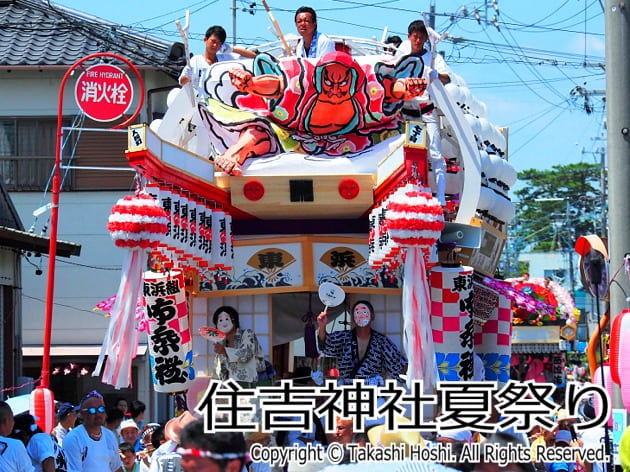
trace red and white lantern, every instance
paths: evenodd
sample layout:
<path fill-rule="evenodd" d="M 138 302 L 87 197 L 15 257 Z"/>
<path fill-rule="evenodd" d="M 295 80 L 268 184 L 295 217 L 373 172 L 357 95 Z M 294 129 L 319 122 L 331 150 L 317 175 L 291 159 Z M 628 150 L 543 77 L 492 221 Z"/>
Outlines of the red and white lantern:
<path fill-rule="evenodd" d="M 55 405 L 53 392 L 47 388 L 39 386 L 31 392 L 29 400 L 29 413 L 35 417 L 36 424 L 41 428 L 44 433 L 51 433 L 55 425 Z"/>
<path fill-rule="evenodd" d="M 157 247 L 167 230 L 167 215 L 154 198 L 147 193 L 139 193 L 138 195 L 126 196 L 118 201 L 112 209 L 107 226 L 113 240 L 118 247 L 133 249 L 139 248 L 144 249 Z"/>
<path fill-rule="evenodd" d="M 612 323 L 610 339 L 610 363 L 611 377 L 614 382 L 620 385 L 623 404 L 626 409 L 630 411 L 630 343 L 622 343 L 622 339 L 627 339 L 630 335 L 630 310 L 626 309 L 616 316 Z"/>
<path fill-rule="evenodd" d="M 401 246 L 428 249 L 437 241 L 444 227 L 444 218 L 442 208 L 438 200 L 415 184 L 407 184 L 401 192 L 397 192 L 388 203 L 387 210 L 387 222 L 386 226 L 391 238 Z"/>

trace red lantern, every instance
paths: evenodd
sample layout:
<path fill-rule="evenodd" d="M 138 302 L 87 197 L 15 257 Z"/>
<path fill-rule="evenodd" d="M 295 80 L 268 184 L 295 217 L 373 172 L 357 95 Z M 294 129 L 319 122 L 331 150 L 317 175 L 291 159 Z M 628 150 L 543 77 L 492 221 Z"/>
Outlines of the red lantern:
<path fill-rule="evenodd" d="M 422 191 L 419 187 L 413 184 L 407 184 L 402 192 L 397 192 L 391 199 L 387 207 L 387 216 L 386 227 L 392 239 L 401 246 L 426 248 L 430 248 L 440 236 L 444 223 L 443 211 L 439 202 L 430 193 Z"/>
<path fill-rule="evenodd" d="M 54 395 L 52 391 L 44 387 L 39 386 L 31 392 L 30 397 L 29 413 L 35 417 L 36 423 L 42 430 L 45 433 L 51 433 L 55 425 L 55 408 Z"/>
<path fill-rule="evenodd" d="M 624 335 L 630 335 L 630 310 L 625 309 L 614 319 L 611 327 L 610 342 L 610 356 L 611 378 L 616 384 L 621 385 L 620 373 L 620 369 L 622 365 L 620 356 L 621 348 L 621 341 Z M 627 364 L 630 360 L 630 359 L 624 359 Z"/>
<path fill-rule="evenodd" d="M 165 211 L 153 197 L 145 192 L 141 192 L 137 195 L 129 195 L 119 200 L 112 208 L 107 227 L 117 247 L 134 248 L 155 248 L 167 232 L 168 216 Z"/>

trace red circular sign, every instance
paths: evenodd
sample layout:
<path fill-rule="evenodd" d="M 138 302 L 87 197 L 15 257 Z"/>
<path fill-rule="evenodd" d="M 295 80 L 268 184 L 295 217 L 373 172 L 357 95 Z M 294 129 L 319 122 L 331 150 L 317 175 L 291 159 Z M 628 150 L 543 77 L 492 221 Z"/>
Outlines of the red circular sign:
<path fill-rule="evenodd" d="M 116 66 L 108 64 L 99 64 L 88 67 L 79 77 L 75 86 L 75 99 L 79 107 L 86 115 L 94 120 L 103 122 L 117 120 L 128 110 L 133 100 L 133 88 L 130 78 L 123 70 Z"/>
<path fill-rule="evenodd" d="M 338 191 L 342 198 L 350 200 L 356 198 L 360 191 L 360 186 L 356 180 L 351 178 L 346 178 L 341 180 L 339 184 Z"/>
<path fill-rule="evenodd" d="M 260 181 L 256 180 L 249 180 L 243 187 L 243 193 L 246 198 L 251 201 L 257 201 L 264 197 L 265 190 L 264 186 Z"/>

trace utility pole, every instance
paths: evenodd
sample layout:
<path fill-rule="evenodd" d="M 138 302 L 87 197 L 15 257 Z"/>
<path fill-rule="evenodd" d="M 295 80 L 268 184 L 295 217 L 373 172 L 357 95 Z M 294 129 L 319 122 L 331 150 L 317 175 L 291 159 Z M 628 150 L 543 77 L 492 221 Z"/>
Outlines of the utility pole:
<path fill-rule="evenodd" d="M 232 0 L 232 46 L 235 46 L 236 44 L 236 0 Z"/>
<path fill-rule="evenodd" d="M 630 233 L 627 228 L 630 221 L 630 205 L 628 205 L 628 181 L 630 177 L 630 111 L 630 101 L 630 59 L 627 54 L 627 46 L 630 39 L 630 14 L 628 2 L 621 2 L 617 0 L 605 0 L 605 46 L 606 68 L 607 120 L 608 181 L 609 225 L 610 235 L 608 247 L 609 251 L 611 272 L 614 273 L 624 262 L 625 255 L 630 252 Z M 616 283 L 610 285 L 610 306 L 611 324 L 616 316 L 627 306 L 626 294 L 630 294 L 630 287 L 626 277 L 621 276 L 616 279 Z M 613 384 L 613 408 L 624 408 L 619 387 Z"/>
<path fill-rule="evenodd" d="M 436 12 L 435 0 L 431 0 L 430 2 L 429 19 L 429 27 L 434 30 L 435 30 L 435 10 Z"/>

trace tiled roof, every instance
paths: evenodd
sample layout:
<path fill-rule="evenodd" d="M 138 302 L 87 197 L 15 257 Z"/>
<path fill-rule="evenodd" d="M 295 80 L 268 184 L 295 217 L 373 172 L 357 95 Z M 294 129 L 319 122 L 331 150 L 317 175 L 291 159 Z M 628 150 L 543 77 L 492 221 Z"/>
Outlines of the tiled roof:
<path fill-rule="evenodd" d="M 41 66 L 67 66 L 90 54 L 100 52 L 111 52 L 123 55 L 137 66 L 148 66 L 161 69 L 176 78 L 184 62 L 184 49 L 182 43 L 172 43 L 83 13 L 43 0 L 0 0 L 0 67 Z"/>

